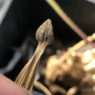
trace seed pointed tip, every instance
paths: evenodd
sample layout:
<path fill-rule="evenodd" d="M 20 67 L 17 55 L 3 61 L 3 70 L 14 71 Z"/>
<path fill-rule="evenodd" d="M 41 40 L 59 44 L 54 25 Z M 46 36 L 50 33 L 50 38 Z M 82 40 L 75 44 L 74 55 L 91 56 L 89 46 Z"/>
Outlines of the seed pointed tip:
<path fill-rule="evenodd" d="M 53 24 L 52 23 L 51 19 L 47 19 L 42 25 L 48 26 Z"/>
<path fill-rule="evenodd" d="M 46 21 L 50 23 L 51 23 L 51 19 L 47 19 Z"/>

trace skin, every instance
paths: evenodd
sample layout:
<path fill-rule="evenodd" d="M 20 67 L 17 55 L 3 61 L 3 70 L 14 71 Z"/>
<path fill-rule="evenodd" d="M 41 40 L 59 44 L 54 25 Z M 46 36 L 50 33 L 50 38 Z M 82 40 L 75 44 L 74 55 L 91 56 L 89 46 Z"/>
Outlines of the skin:
<path fill-rule="evenodd" d="M 9 79 L 3 75 L 1 73 L 0 76 L 0 95 L 33 95 L 25 89 L 21 87 L 14 82 Z"/>

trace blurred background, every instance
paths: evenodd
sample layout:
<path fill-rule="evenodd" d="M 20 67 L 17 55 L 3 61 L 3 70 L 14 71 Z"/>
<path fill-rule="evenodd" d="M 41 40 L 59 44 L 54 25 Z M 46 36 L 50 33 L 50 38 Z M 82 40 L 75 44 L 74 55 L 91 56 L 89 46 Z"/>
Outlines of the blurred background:
<path fill-rule="evenodd" d="M 51 45 L 47 47 L 41 59 L 40 65 L 39 67 L 40 69 L 42 63 L 45 68 L 46 64 L 46 61 L 44 60 L 47 60 L 49 56 L 57 54 L 61 51 L 59 50 L 63 51 L 67 50 L 68 47 L 71 47 L 78 42 L 82 40 L 82 39 L 74 30 L 70 28 L 68 24 L 63 20 L 62 19 L 45 0 L 0 0 L 0 73 L 4 74 L 5 75 L 14 81 L 17 76 L 23 67 L 28 61 L 32 56 L 35 50 L 38 43 L 37 42 L 35 38 L 35 35 L 36 31 L 41 24 L 46 20 L 48 19 L 48 18 L 52 20 L 53 29 L 54 35 L 54 41 Z M 56 1 L 65 13 L 71 18 L 73 22 L 75 22 L 77 26 L 81 28 L 87 36 L 92 35 L 95 31 L 95 0 L 56 0 Z M 36 78 L 45 85 L 44 81 L 43 81 L 45 76 L 43 74 L 43 76 L 39 78 L 39 70 L 36 77 Z M 62 83 L 57 81 L 56 83 L 62 87 L 65 84 L 61 85 L 59 84 Z M 63 87 L 67 89 L 65 90 L 67 90 L 72 86 L 65 86 Z M 53 95 L 57 95 L 59 94 L 55 94 Z M 44 70 L 43 68 L 43 70 L 42 73 Z M 83 94 L 78 94 L 81 95 Z"/>

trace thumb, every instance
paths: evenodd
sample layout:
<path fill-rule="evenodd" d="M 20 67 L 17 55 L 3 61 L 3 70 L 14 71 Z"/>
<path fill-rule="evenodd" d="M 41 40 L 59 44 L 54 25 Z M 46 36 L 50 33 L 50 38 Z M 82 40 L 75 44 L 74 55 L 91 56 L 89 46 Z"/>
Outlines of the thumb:
<path fill-rule="evenodd" d="M 9 79 L 3 75 L 1 73 L 0 75 L 0 95 L 33 95 L 31 93 L 22 87 L 21 87 L 14 82 Z"/>

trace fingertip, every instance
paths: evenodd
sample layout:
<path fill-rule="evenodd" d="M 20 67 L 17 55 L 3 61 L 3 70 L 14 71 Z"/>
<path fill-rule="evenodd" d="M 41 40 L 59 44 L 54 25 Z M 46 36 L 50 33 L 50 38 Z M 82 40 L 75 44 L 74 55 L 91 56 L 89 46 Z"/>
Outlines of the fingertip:
<path fill-rule="evenodd" d="M 14 82 L 9 79 L 3 75 L 1 73 L 0 75 L 0 95 L 33 95 L 31 93 L 22 87 L 21 87 Z"/>

